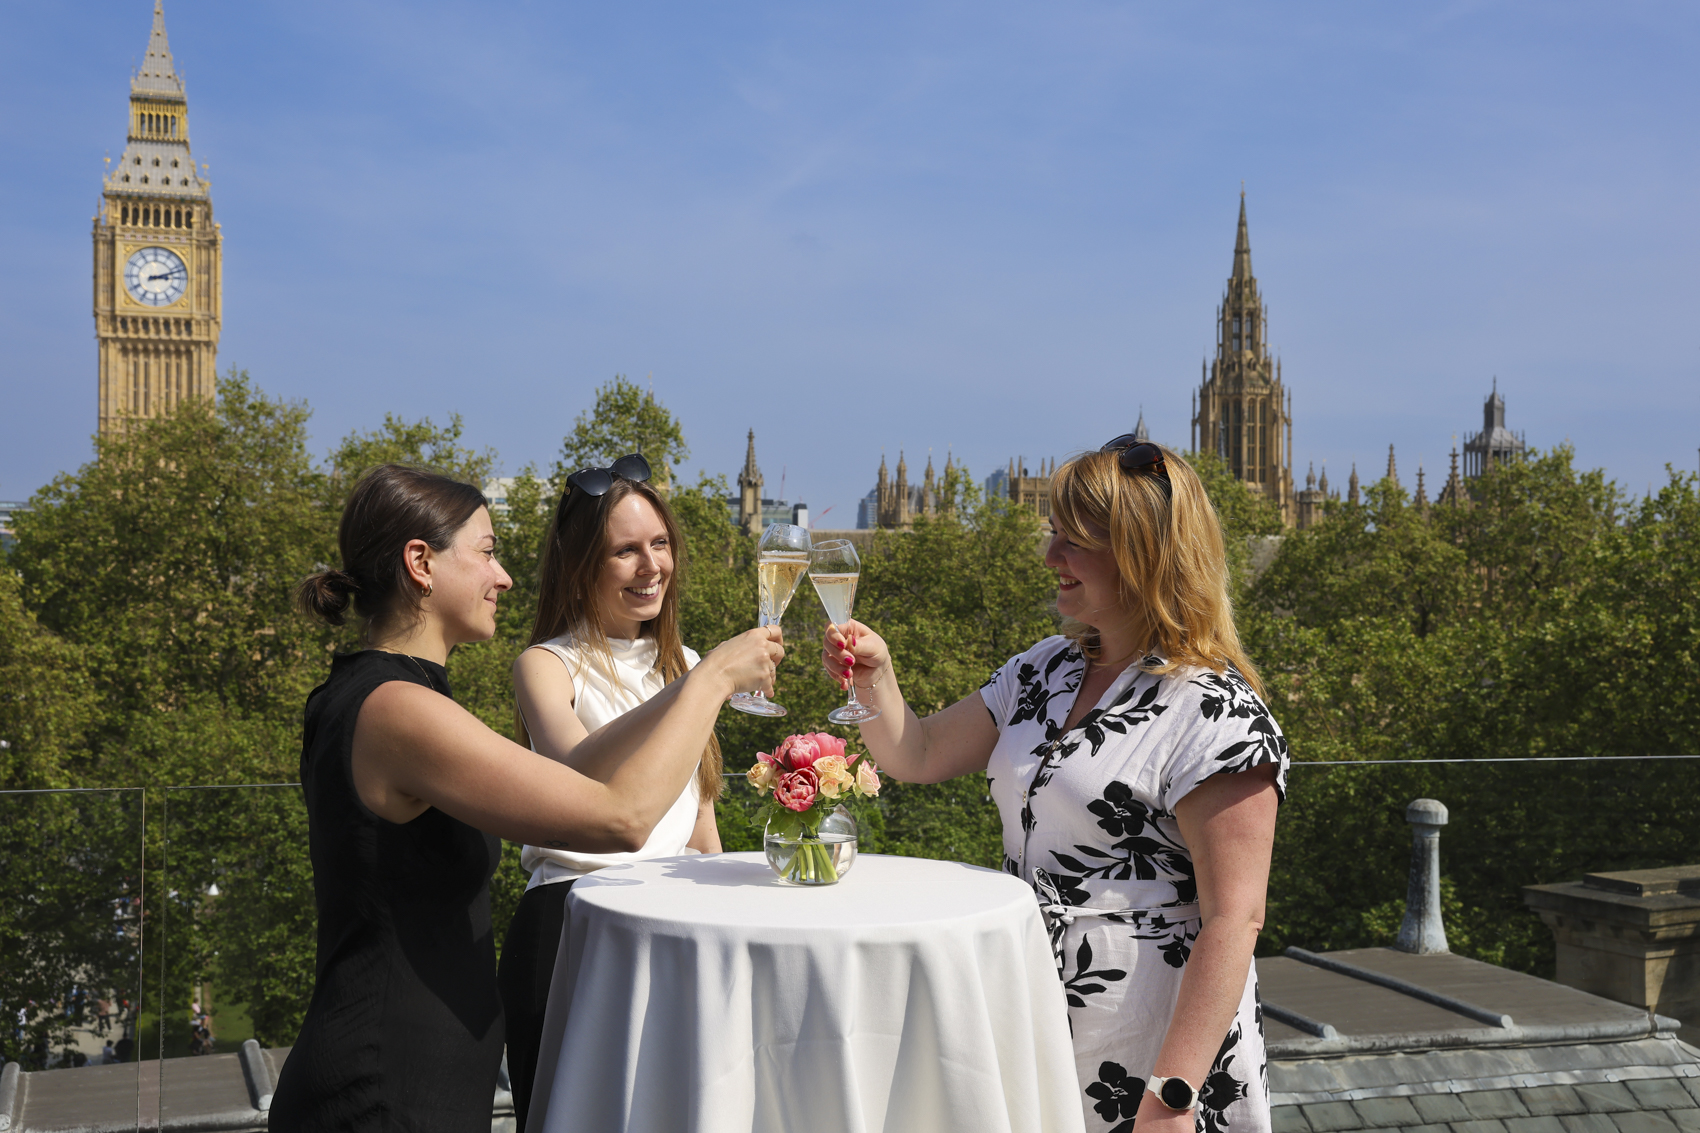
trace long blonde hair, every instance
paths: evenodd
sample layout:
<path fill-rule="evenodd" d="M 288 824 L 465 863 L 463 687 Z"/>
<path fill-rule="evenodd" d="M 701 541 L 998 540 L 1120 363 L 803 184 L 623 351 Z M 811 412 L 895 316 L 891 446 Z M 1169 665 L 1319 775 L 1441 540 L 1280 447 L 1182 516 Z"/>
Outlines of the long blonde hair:
<path fill-rule="evenodd" d="M 668 684 L 687 671 L 679 627 L 679 592 L 684 579 L 686 550 L 678 523 L 666 501 L 650 483 L 616 478 L 607 493 L 595 497 L 570 486 L 563 494 L 546 535 L 540 559 L 537 611 L 528 647 L 570 633 L 611 680 L 616 679 L 613 659 L 603 626 L 605 619 L 600 586 L 609 555 L 608 521 L 617 504 L 633 494 L 651 503 L 666 529 L 674 564 L 657 618 L 641 624 L 640 637 L 655 639 L 658 649 L 656 669 Z M 723 791 L 721 748 L 712 734 L 700 761 L 697 779 L 701 798 L 718 799 Z M 516 702 L 516 729 L 519 742 L 529 745 L 529 736 Z"/>
<path fill-rule="evenodd" d="M 1162 675 L 1184 667 L 1205 667 L 1219 673 L 1231 664 L 1261 697 L 1265 693 L 1258 673 L 1244 651 L 1234 623 L 1221 523 L 1196 472 L 1177 453 L 1158 445 L 1164 455 L 1169 491 L 1160 476 L 1150 471 L 1130 473 L 1121 469 L 1117 452 L 1093 452 L 1069 461 L 1054 473 L 1050 485 L 1051 520 L 1072 542 L 1091 550 L 1112 549 L 1120 576 L 1120 604 L 1130 617 L 1136 642 L 1162 656 L 1163 663 L 1148 670 Z M 1091 659 L 1098 659 L 1097 631 L 1081 623 L 1066 621 L 1062 629 Z M 1108 531 L 1107 538 L 1094 537 L 1091 530 Z"/>

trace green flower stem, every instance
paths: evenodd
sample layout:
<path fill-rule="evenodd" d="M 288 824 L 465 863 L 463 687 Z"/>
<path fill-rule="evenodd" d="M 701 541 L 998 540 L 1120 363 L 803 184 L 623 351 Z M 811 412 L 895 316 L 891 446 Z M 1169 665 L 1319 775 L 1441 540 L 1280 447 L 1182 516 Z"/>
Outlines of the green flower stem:
<path fill-rule="evenodd" d="M 828 847 L 817 838 L 805 838 L 797 843 L 797 848 L 787 874 L 787 879 L 796 882 L 817 882 L 834 883 L 838 881 L 838 874 Z"/>

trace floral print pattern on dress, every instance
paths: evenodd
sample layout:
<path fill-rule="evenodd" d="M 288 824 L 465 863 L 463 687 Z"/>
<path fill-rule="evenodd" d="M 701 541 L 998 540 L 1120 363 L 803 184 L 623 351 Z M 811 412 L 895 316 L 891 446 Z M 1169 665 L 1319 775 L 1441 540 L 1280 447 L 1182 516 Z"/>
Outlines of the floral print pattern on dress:
<path fill-rule="evenodd" d="M 1068 1006 L 1087 1127 L 1095 1133 L 1130 1133 L 1200 926 L 1194 861 L 1174 815 L 1186 794 L 1215 775 L 1270 767 L 1283 797 L 1289 757 L 1287 743 L 1267 707 L 1237 670 L 1182 669 L 1162 676 L 1146 671 L 1164 663 L 1154 655 L 1125 670 L 1072 728 L 1064 728 L 1088 669 L 1085 655 L 1068 639 L 1054 636 L 1004 664 L 980 691 L 1000 735 L 987 769 L 988 785 L 1003 818 L 1004 870 L 1032 884 L 1044 915 Z M 1266 1053 L 1254 971 L 1249 972 L 1241 1005 L 1200 1092 L 1197 1133 L 1269 1133 Z"/>

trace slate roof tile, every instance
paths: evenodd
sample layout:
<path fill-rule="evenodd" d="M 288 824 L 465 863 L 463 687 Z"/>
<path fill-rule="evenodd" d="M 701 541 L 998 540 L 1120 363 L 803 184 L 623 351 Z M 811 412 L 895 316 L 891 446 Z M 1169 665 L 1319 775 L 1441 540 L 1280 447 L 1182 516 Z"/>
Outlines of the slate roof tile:
<path fill-rule="evenodd" d="M 1361 1121 L 1349 1102 L 1336 1101 L 1307 1104 L 1301 1107 L 1314 1133 L 1335 1133 L 1339 1131 L 1357 1130 L 1362 1128 Z"/>
<path fill-rule="evenodd" d="M 1608 1082 L 1583 1084 L 1576 1086 L 1577 1093 L 1584 1102 L 1589 1112 L 1602 1113 L 1633 1111 L 1640 1108 L 1634 1097 L 1623 1083 Z"/>
<path fill-rule="evenodd" d="M 1614 1121 L 1621 1133 L 1675 1133 L 1675 1124 L 1661 1111 L 1643 1110 L 1618 1114 L 1614 1116 Z"/>
<path fill-rule="evenodd" d="M 1689 1094 L 1677 1079 L 1628 1080 L 1624 1084 L 1643 1109 L 1666 1110 L 1692 1107 Z"/>
<path fill-rule="evenodd" d="M 1529 1116 L 1530 1112 L 1516 1093 L 1511 1090 L 1480 1090 L 1459 1094 L 1459 1098 L 1472 1116 L 1479 1118 L 1503 1118 Z"/>
<path fill-rule="evenodd" d="M 1700 1133 L 1700 1109 L 1675 1109 L 1668 1111 L 1667 1115 L 1682 1133 Z"/>
<path fill-rule="evenodd" d="M 1408 1098 L 1400 1097 L 1359 1099 L 1352 1104 L 1361 1119 L 1363 1128 L 1381 1128 L 1395 1126 L 1411 1126 L 1423 1123 L 1423 1119 Z"/>
<path fill-rule="evenodd" d="M 1438 1123 L 1468 1120 L 1471 1116 L 1457 1096 L 1448 1094 L 1415 1095 L 1411 1100 L 1414 1107 L 1425 1121 Z"/>
<path fill-rule="evenodd" d="M 1537 1116 L 1582 1113 L 1587 1109 L 1572 1087 L 1560 1084 L 1537 1087 L 1520 1088 L 1516 1091 L 1530 1113 Z"/>
<path fill-rule="evenodd" d="M 1561 1116 L 1560 1121 L 1567 1133 L 1620 1133 L 1609 1117 L 1599 1113 L 1586 1113 Z"/>
<path fill-rule="evenodd" d="M 1486 1119 L 1471 1120 L 1452 1123 L 1453 1133 L 1507 1133 L 1504 1123 L 1495 1117 Z"/>
<path fill-rule="evenodd" d="M 1277 1106 L 1272 1109 L 1272 1133 L 1313 1133 L 1299 1106 Z"/>
<path fill-rule="evenodd" d="M 1545 1115 L 1541 1116 L 1505 1118 L 1505 1125 L 1508 1133 L 1566 1133 L 1558 1116 Z"/>

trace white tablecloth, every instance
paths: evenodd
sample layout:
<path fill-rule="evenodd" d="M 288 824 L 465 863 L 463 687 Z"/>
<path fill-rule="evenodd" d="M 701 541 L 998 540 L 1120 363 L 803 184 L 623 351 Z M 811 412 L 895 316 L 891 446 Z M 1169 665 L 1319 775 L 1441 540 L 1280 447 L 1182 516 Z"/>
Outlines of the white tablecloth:
<path fill-rule="evenodd" d="M 1057 1133 L 1084 1131 L 1065 1003 L 1032 891 L 1017 878 L 966 864 L 864 854 L 838 885 L 809 889 L 779 883 L 758 853 L 662 859 L 605 869 L 575 883 L 553 981 L 530 1121 L 531 1133 L 872 1133 L 878 1131 Z"/>

